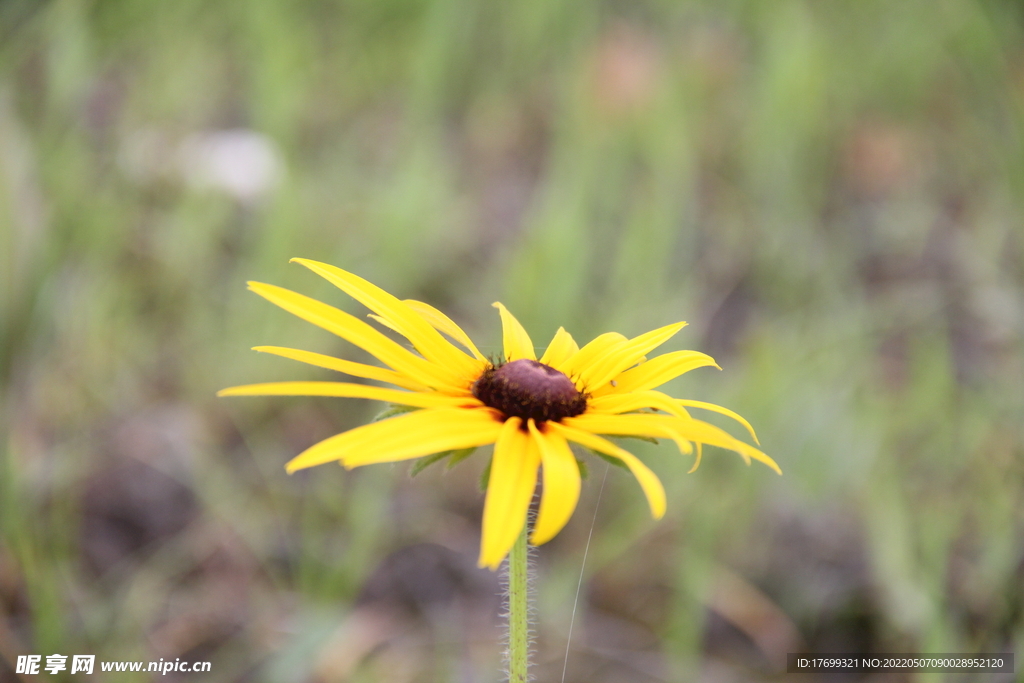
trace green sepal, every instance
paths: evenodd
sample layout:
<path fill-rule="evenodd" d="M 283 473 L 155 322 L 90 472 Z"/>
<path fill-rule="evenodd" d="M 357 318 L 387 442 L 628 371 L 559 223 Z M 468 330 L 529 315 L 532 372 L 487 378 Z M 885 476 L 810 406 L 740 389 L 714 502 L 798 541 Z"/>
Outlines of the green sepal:
<path fill-rule="evenodd" d="M 453 451 L 444 451 L 437 453 L 422 457 L 413 462 L 409 472 L 410 477 L 414 477 L 431 465 L 452 455 Z"/>
<path fill-rule="evenodd" d="M 373 418 L 372 422 L 376 422 L 409 412 L 421 409 L 416 407 L 393 404 L 388 404 L 390 405 Z"/>
<path fill-rule="evenodd" d="M 486 492 L 489 484 L 489 480 L 491 472 L 492 467 L 493 455 L 488 461 L 481 475 L 479 484 L 481 491 Z"/>
<path fill-rule="evenodd" d="M 471 447 L 463 449 L 457 450 L 451 452 L 451 456 L 446 465 L 446 470 L 449 470 L 470 456 L 475 452 L 477 447 Z"/>
<path fill-rule="evenodd" d="M 621 435 L 614 438 L 619 439 L 633 439 L 638 440 L 656 445 L 659 445 L 660 442 L 656 438 L 647 436 L 639 435 Z"/>
<path fill-rule="evenodd" d="M 620 460 L 597 451 L 591 449 L 587 449 L 590 453 L 612 465 L 619 467 L 628 471 L 629 468 Z"/>
<path fill-rule="evenodd" d="M 447 464 L 446 469 L 450 469 L 463 460 L 470 456 L 476 449 L 476 447 L 469 447 L 471 448 L 444 451 L 423 457 L 415 461 L 410 469 L 410 477 L 414 477 L 431 465 L 440 461 L 446 458 L 451 458 Z"/>
<path fill-rule="evenodd" d="M 577 459 L 577 463 L 579 468 L 581 479 L 586 480 L 589 476 L 589 468 L 587 464 L 582 460 Z"/>

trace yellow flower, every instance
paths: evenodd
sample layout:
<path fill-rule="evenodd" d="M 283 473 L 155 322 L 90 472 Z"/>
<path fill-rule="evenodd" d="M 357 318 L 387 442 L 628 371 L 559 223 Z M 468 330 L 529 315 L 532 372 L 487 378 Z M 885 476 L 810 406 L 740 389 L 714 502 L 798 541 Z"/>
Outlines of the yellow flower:
<path fill-rule="evenodd" d="M 441 452 L 495 444 L 484 508 L 480 565 L 497 569 L 523 528 L 541 467 L 544 482 L 539 511 L 530 540 L 535 546 L 549 541 L 564 527 L 577 505 L 581 484 L 580 468 L 568 443 L 573 442 L 623 464 L 637 478 L 655 518 L 664 516 L 666 495 L 658 477 L 634 455 L 600 435 L 668 438 L 688 455 L 698 445 L 693 470 L 699 463 L 702 443 L 737 451 L 748 463 L 756 458 L 781 474 L 773 459 L 711 424 L 692 418 L 686 409 L 692 407 L 715 411 L 740 421 L 757 441 L 748 422 L 734 412 L 712 404 L 674 398 L 653 389 L 693 368 L 716 365 L 711 357 L 695 351 L 675 351 L 648 360 L 644 357 L 686 325 L 678 322 L 630 339 L 618 333 L 604 333 L 580 349 L 566 330 L 560 328 L 539 360 L 527 332 L 502 304 L 496 303 L 503 325 L 504 363 L 493 364 L 484 357 L 463 330 L 444 314 L 423 302 L 398 299 L 361 278 L 333 266 L 304 259 L 292 259 L 320 275 L 373 311 L 373 319 L 407 338 L 417 354 L 365 322 L 334 307 L 277 286 L 250 281 L 250 289 L 280 307 L 368 351 L 387 367 L 372 366 L 296 349 L 264 346 L 255 349 L 358 377 L 386 382 L 400 389 L 341 382 L 279 382 L 232 387 L 218 393 L 222 396 L 261 395 L 305 395 L 366 398 L 421 409 L 361 426 L 319 442 L 292 459 L 286 466 L 288 473 L 337 460 L 347 468 L 417 458 Z M 454 346 L 442 333 L 465 348 Z"/>

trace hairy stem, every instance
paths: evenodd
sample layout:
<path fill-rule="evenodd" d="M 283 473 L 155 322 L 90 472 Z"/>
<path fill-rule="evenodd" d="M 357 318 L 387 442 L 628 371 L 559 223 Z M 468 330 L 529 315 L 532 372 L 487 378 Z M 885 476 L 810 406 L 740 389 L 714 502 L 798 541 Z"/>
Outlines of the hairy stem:
<path fill-rule="evenodd" d="M 508 680 L 512 683 L 527 683 L 528 679 L 529 647 L 529 620 L 528 613 L 529 603 L 527 533 L 526 524 L 511 551 L 508 560 L 508 615 L 509 621 Z"/>

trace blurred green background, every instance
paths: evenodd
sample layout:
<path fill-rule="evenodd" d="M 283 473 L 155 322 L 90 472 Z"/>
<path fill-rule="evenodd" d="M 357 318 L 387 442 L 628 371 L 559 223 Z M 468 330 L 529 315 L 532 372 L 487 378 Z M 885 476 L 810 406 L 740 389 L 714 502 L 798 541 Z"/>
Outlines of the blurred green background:
<path fill-rule="evenodd" d="M 362 315 L 365 311 L 287 258 L 304 255 L 354 271 L 399 296 L 429 301 L 462 323 L 486 353 L 499 352 L 500 326 L 491 301 L 503 300 L 542 345 L 561 324 L 581 342 L 610 329 L 632 336 L 684 318 L 691 324 L 663 349 L 694 348 L 714 355 L 725 371 L 698 370 L 671 383 L 671 394 L 726 404 L 748 418 L 786 476 L 710 448 L 698 473 L 671 445 L 633 447 L 661 476 L 671 496 L 667 518 L 653 523 L 634 480 L 613 467 L 601 496 L 567 665 L 567 681 L 783 681 L 786 652 L 1024 652 L 1024 234 L 1024 6 L 995 0 L 588 2 L 474 2 L 470 0 L 259 0 L 237 3 L 58 0 L 2 0 L 0 36 L 0 681 L 17 680 L 11 663 L 20 654 L 96 654 L 99 660 L 209 660 L 213 672 L 160 677 L 169 681 L 498 681 L 502 652 L 497 577 L 475 569 L 482 496 L 476 485 L 486 456 L 410 478 L 406 464 L 354 470 L 325 466 L 289 477 L 281 466 L 306 445 L 369 419 L 380 406 L 349 399 L 215 399 L 222 386 L 280 379 L 329 379 L 327 373 L 249 351 L 256 344 L 293 345 L 361 360 L 360 352 L 244 291 L 247 278 L 287 286 Z M 576 585 L 606 467 L 597 461 L 567 530 L 537 552 L 537 680 L 560 678 Z M 150 680 L 148 674 L 96 674 L 96 680 Z"/>

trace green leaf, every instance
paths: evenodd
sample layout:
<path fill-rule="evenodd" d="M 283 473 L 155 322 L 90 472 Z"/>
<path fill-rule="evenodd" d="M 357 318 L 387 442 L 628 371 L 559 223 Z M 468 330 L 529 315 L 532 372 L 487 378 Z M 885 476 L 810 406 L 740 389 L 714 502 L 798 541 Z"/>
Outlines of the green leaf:
<path fill-rule="evenodd" d="M 420 408 L 408 406 L 392 404 L 388 404 L 390 405 L 372 419 L 373 423 L 379 421 L 409 412 L 420 409 Z"/>

